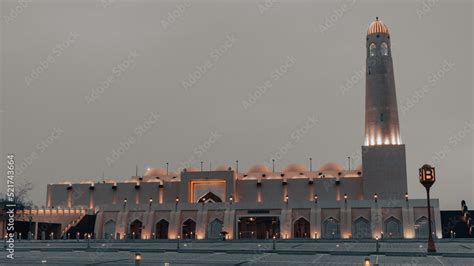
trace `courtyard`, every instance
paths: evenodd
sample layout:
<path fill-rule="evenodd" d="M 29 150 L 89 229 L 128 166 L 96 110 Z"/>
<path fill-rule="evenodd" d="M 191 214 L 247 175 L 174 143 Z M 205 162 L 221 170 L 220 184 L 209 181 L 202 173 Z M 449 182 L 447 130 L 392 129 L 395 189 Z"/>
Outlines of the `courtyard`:
<path fill-rule="evenodd" d="M 312 240 L 244 241 L 179 241 L 179 248 L 176 240 L 97 241 L 73 240 L 29 241 L 15 242 L 15 260 L 7 259 L 5 249 L 1 251 L 0 265 L 134 265 L 136 253 L 140 254 L 142 259 L 140 265 L 362 265 L 365 259 L 369 258 L 372 266 L 375 262 L 381 265 L 474 265 L 474 240 L 456 240 L 440 240 L 436 241 L 437 253 L 432 255 L 426 255 L 426 242 L 417 240 L 387 240 L 379 242 L 380 246 L 377 253 L 375 241 L 327 240 Z"/>

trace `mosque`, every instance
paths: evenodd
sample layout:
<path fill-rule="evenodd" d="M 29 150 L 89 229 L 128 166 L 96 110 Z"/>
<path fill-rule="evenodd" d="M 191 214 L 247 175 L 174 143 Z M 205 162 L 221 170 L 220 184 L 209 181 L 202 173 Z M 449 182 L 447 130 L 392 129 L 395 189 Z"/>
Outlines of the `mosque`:
<path fill-rule="evenodd" d="M 264 165 L 255 165 L 243 172 L 237 167 L 221 166 L 211 171 L 190 167 L 178 173 L 171 173 L 168 169 L 148 168 L 143 176 L 134 176 L 125 181 L 106 180 L 102 182 L 88 181 L 77 183 L 67 182 L 47 185 L 47 208 L 17 211 L 18 230 L 23 230 L 23 238 L 47 239 L 52 238 L 81 238 L 88 235 L 98 239 L 232 239 L 285 239 L 302 238 L 323 239 L 426 238 L 428 234 L 426 199 L 412 199 L 408 197 L 405 147 L 401 140 L 391 48 L 391 37 L 387 26 L 377 18 L 368 28 L 366 39 L 366 67 L 365 142 L 362 148 L 362 165 L 351 170 L 338 163 L 328 163 L 314 169 L 303 164 L 290 164 L 278 172 Z M 439 203 L 438 199 L 431 199 L 434 234 L 438 239 L 442 237 Z"/>

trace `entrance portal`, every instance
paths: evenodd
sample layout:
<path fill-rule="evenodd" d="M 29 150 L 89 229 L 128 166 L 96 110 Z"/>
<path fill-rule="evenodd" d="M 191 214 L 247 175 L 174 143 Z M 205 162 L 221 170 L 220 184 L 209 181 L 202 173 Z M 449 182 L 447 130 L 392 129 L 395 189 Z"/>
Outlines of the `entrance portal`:
<path fill-rule="evenodd" d="M 141 239 L 142 226 L 142 222 L 139 220 L 134 220 L 130 225 L 130 238 L 135 239 Z"/>
<path fill-rule="evenodd" d="M 193 239 L 195 238 L 196 228 L 196 221 L 195 223 L 192 219 L 188 219 L 183 223 L 182 228 L 182 238 L 185 239 Z"/>
<path fill-rule="evenodd" d="M 294 238 L 309 238 L 310 236 L 310 224 L 305 218 L 301 217 L 294 223 Z"/>
<path fill-rule="evenodd" d="M 278 217 L 241 217 L 238 221 L 238 234 L 240 239 L 270 239 L 274 237 L 280 238 L 280 222 Z"/>

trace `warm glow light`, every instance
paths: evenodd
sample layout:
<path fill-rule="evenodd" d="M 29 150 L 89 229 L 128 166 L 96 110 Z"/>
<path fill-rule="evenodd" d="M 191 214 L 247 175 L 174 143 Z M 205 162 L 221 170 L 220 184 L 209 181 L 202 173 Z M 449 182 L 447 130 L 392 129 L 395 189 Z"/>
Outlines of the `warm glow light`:
<path fill-rule="evenodd" d="M 136 253 L 135 256 L 135 260 L 136 262 L 140 262 L 142 259 L 142 257 L 140 253 Z"/>

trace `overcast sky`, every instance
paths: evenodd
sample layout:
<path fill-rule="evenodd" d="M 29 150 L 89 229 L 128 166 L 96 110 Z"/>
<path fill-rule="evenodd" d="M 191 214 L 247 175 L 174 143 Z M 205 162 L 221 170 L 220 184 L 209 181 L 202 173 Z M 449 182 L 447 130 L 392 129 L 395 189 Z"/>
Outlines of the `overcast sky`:
<path fill-rule="evenodd" d="M 205 161 L 205 168 L 226 164 L 233 165 L 238 158 L 241 171 L 261 162 L 270 165 L 271 158 L 276 158 L 277 170 L 292 162 L 307 163 L 312 156 L 314 169 L 327 162 L 338 162 L 348 167 L 348 155 L 353 158 L 352 167 L 360 164 L 360 150 L 364 140 L 365 40 L 367 27 L 378 15 L 390 28 L 402 138 L 406 145 L 409 197 L 425 198 L 424 190 L 417 180 L 418 167 L 431 162 L 437 169 L 437 181 L 432 190 L 433 197 L 440 199 L 442 209 L 460 209 L 460 200 L 465 199 L 474 208 L 473 155 L 473 6 L 472 1 L 238 1 L 33 1 L 1 1 L 1 129 L 1 165 L 5 166 L 6 154 L 15 153 L 18 185 L 27 179 L 35 185 L 30 196 L 38 206 L 45 205 L 47 184 L 61 181 L 101 180 L 103 172 L 106 179 L 124 180 L 135 174 L 135 164 L 141 174 L 149 167 L 170 165 L 171 170 Z"/>

